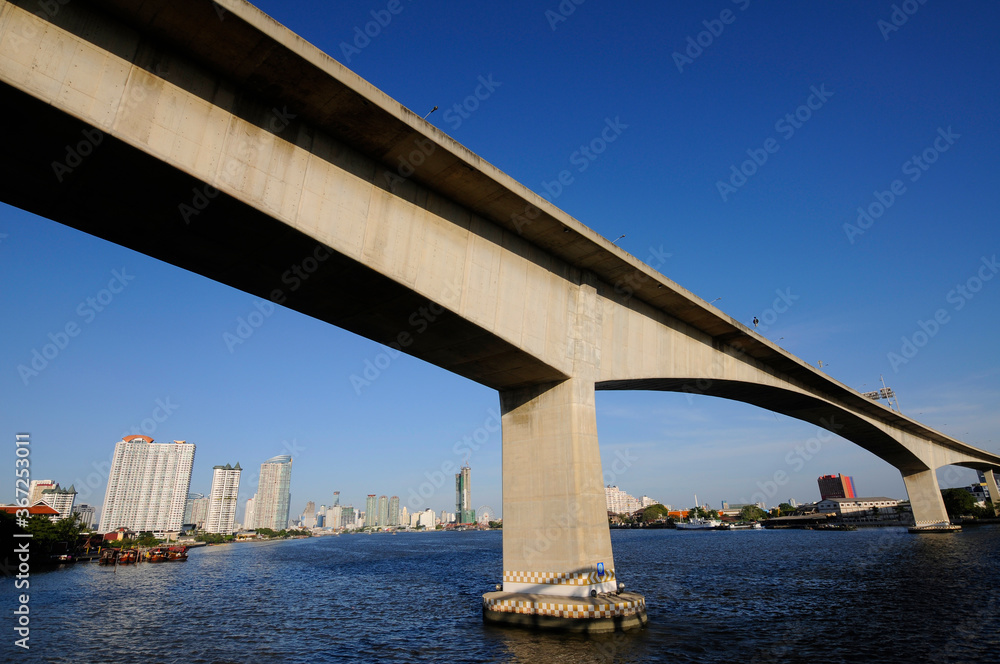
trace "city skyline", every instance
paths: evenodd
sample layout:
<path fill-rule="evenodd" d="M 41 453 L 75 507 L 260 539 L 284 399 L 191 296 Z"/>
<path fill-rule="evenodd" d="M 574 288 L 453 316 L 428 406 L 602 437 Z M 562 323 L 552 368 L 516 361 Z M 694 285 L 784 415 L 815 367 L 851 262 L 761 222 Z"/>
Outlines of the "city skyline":
<path fill-rule="evenodd" d="M 714 306 L 858 392 L 894 388 L 903 413 L 979 448 L 1000 451 L 1000 362 L 992 337 L 1000 318 L 996 181 L 1000 136 L 995 122 L 1000 51 L 992 32 L 1000 10 L 992 5 L 922 6 L 906 24 L 884 33 L 891 5 L 767 6 L 762 3 L 614 8 L 587 4 L 553 22 L 539 6 L 463 7 L 456 16 L 440 7 L 410 5 L 363 48 L 352 46 L 356 29 L 372 19 L 365 8 L 259 2 L 266 12 L 500 169 Z M 499 401 L 494 391 L 299 314 L 22 211 L 0 207 L 0 299 L 11 319 L 0 354 L 0 421 L 6 431 L 32 433 L 32 473 L 75 488 L 80 503 L 100 504 L 112 458 L 107 441 L 133 433 L 199 445 L 190 491 L 210 493 L 210 467 L 237 459 L 250 468 L 278 454 L 296 458 L 291 514 L 339 489 L 357 506 L 372 488 L 390 489 L 407 508 L 451 509 L 453 476 L 467 459 L 477 470 L 472 508 L 502 511 Z M 741 403 L 680 394 L 598 392 L 597 423 L 605 482 L 673 504 L 748 502 L 759 492 L 769 503 L 816 498 L 816 477 L 834 472 L 853 476 L 866 494 L 906 498 L 899 472 L 869 453 L 823 430 Z M 949 469 L 939 473 L 942 488 L 973 483 L 973 471 Z M 598 152 L 589 148 L 609 125 L 622 130 Z M 718 23 L 722 6 L 733 11 L 734 23 Z"/>

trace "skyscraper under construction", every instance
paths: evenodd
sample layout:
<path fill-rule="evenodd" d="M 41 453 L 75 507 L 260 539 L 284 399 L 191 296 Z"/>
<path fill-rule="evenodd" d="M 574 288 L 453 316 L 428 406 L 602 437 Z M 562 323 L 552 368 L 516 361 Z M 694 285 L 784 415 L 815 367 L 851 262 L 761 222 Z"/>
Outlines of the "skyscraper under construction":
<path fill-rule="evenodd" d="M 471 470 L 467 463 L 461 469 L 460 473 L 456 474 L 456 519 L 458 524 L 470 524 L 475 523 L 475 512 L 471 507 Z"/>

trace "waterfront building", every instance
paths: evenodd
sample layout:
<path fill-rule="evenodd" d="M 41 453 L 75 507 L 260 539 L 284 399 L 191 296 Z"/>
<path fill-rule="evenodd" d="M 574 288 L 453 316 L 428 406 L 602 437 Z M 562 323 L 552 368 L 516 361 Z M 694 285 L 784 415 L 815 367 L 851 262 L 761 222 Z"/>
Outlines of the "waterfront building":
<path fill-rule="evenodd" d="M 831 498 L 822 500 L 816 503 L 817 510 L 822 513 L 834 512 L 837 516 L 852 515 L 858 516 L 870 512 L 873 508 L 877 508 L 884 514 L 894 514 L 899 501 L 885 497 L 862 497 L 860 498 Z"/>
<path fill-rule="evenodd" d="M 80 524 L 85 528 L 93 528 L 96 523 L 96 507 L 86 504 L 81 504 L 74 507 L 74 512 L 79 515 Z"/>
<path fill-rule="evenodd" d="M 225 466 L 218 465 L 213 467 L 213 478 L 211 490 L 208 500 L 208 506 L 204 529 L 206 533 L 227 534 L 234 533 L 234 527 L 238 501 L 238 494 L 242 469 L 238 462 L 234 467 L 227 463 Z"/>
<path fill-rule="evenodd" d="M 377 494 L 368 494 L 366 500 L 364 527 L 373 527 L 377 525 Z"/>
<path fill-rule="evenodd" d="M 389 506 L 388 504 L 389 500 L 387 495 L 381 495 L 378 500 L 378 510 L 376 526 L 384 528 L 384 527 L 388 526 L 389 520 Z"/>
<path fill-rule="evenodd" d="M 840 475 L 826 475 L 818 478 L 818 483 L 820 495 L 822 500 L 830 498 L 853 498 L 857 497 L 855 484 L 852 477 Z"/>
<path fill-rule="evenodd" d="M 393 526 L 400 526 L 400 517 L 399 496 L 391 496 L 389 500 L 388 511 L 388 525 Z"/>
<path fill-rule="evenodd" d="M 399 518 L 399 523 L 405 526 L 409 525 L 409 514 L 408 509 L 405 505 L 400 509 Z"/>
<path fill-rule="evenodd" d="M 40 493 L 41 497 L 40 500 L 54 509 L 58 512 L 58 516 L 50 517 L 52 521 L 58 521 L 70 516 L 74 512 L 73 507 L 77 493 L 73 485 L 68 489 L 61 489 L 57 482 L 54 486 L 42 489 Z"/>
<path fill-rule="evenodd" d="M 356 527 L 357 515 L 354 506 L 345 506 L 340 508 L 341 512 L 341 527 L 346 528 L 350 528 L 352 529 Z"/>
<path fill-rule="evenodd" d="M 102 511 L 101 530 L 105 532 L 126 528 L 139 532 L 147 531 L 155 532 L 178 531 L 182 523 L 188 494 L 196 445 L 178 439 L 169 443 L 155 443 L 149 436 L 131 435 L 116 443 Z"/>
<path fill-rule="evenodd" d="M 605 489 L 607 511 L 615 514 L 632 513 L 643 508 L 642 501 L 621 490 L 618 486 L 608 485 Z"/>
<path fill-rule="evenodd" d="M 418 517 L 417 526 L 422 526 L 426 529 L 434 529 L 436 524 L 435 519 L 435 514 L 432 508 L 427 508 L 425 511 L 421 512 L 416 515 Z"/>
<path fill-rule="evenodd" d="M 342 509 L 339 505 L 337 506 L 328 508 L 325 514 L 324 527 L 336 530 L 342 527 L 341 521 L 342 513 Z"/>
<path fill-rule="evenodd" d="M 291 497 L 290 490 L 292 459 L 289 455 L 279 455 L 269 459 L 261 464 L 258 486 L 254 499 L 254 528 L 268 528 L 277 532 L 288 528 Z"/>
<path fill-rule="evenodd" d="M 471 524 L 475 523 L 475 512 L 471 506 L 471 470 L 467 462 L 456 476 L 456 517 L 457 523 L 464 524 Z"/>
<path fill-rule="evenodd" d="M 31 506 L 36 504 L 42 500 L 42 491 L 55 488 L 56 484 L 54 480 L 47 479 L 45 480 L 32 480 L 29 485 L 28 505 Z"/>

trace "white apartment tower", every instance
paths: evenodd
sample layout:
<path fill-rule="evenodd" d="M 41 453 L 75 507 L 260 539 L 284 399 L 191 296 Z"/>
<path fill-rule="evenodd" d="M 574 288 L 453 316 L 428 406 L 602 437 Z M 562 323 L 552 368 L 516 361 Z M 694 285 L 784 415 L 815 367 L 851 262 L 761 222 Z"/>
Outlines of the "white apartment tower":
<path fill-rule="evenodd" d="M 179 530 L 183 520 L 196 445 L 181 441 L 166 443 L 154 443 L 151 437 L 140 435 L 130 435 L 116 443 L 101 517 L 101 531 L 108 532 L 123 527 L 139 532 L 147 531 L 158 532 Z"/>
<path fill-rule="evenodd" d="M 234 526 L 237 507 L 240 478 L 242 469 L 237 461 L 235 467 L 228 464 L 224 466 L 218 465 L 213 468 L 213 479 L 205 525 L 205 533 L 231 534 L 234 530 Z"/>

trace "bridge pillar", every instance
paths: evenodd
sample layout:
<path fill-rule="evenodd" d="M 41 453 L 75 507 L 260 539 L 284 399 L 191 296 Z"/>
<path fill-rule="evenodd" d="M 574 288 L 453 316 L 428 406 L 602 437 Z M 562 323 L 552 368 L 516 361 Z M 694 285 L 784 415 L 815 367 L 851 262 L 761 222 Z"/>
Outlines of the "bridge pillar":
<path fill-rule="evenodd" d="M 992 469 L 984 471 L 984 478 L 986 482 L 988 495 L 990 500 L 993 504 L 995 513 L 1000 512 L 1000 489 L 999 489 L 995 478 L 994 471 Z"/>
<path fill-rule="evenodd" d="M 910 502 L 916 526 L 910 531 L 952 529 L 957 527 L 951 527 L 941 494 L 935 470 L 927 470 L 911 472 L 901 471 Z"/>
<path fill-rule="evenodd" d="M 557 628 L 591 632 L 619 631 L 641 626 L 647 621 L 643 596 L 633 593 L 619 592 L 610 539 L 596 425 L 594 382 L 570 379 L 560 383 L 501 392 L 503 454 L 503 591 L 487 593 L 483 598 L 483 615 L 486 622 Z"/>

